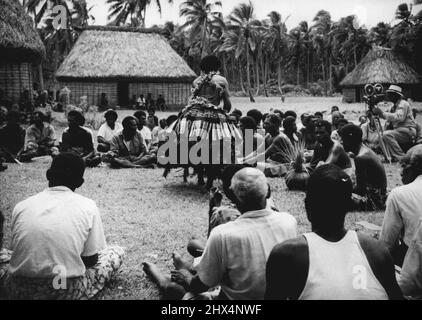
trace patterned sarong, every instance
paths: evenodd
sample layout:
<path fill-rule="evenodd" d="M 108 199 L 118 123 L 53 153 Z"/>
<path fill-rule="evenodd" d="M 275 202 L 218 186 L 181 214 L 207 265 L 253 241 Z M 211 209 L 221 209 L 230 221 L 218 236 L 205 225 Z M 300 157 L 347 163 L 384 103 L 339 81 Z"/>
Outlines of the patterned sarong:
<path fill-rule="evenodd" d="M 94 267 L 87 269 L 84 276 L 64 279 L 65 284 L 54 279 L 27 278 L 25 277 L 13 277 L 7 273 L 8 263 L 2 263 L 0 266 L 0 282 L 4 296 L 9 299 L 42 300 L 85 300 L 92 299 L 99 293 L 118 271 L 122 264 L 124 255 L 124 249 L 116 246 L 112 246 L 100 252 L 97 264 Z"/>

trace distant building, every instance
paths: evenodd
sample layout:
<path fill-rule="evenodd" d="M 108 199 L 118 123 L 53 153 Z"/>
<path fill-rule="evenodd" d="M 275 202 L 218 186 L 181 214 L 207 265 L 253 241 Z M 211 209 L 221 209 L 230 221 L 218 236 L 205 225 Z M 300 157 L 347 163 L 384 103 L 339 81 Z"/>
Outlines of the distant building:
<path fill-rule="evenodd" d="M 11 102 L 15 103 L 19 101 L 20 96 L 24 90 L 29 90 L 30 98 L 32 100 L 33 76 L 33 68 L 40 64 L 42 59 L 45 55 L 45 48 L 35 28 L 32 20 L 26 13 L 19 1 L 15 0 L 0 0 L 0 88 Z"/>
<path fill-rule="evenodd" d="M 351 73 L 348 74 L 340 84 L 343 89 L 343 100 L 350 103 L 355 102 L 361 102 L 364 94 L 363 91 L 365 84 L 371 84 L 380 83 L 386 88 L 392 84 L 400 85 L 403 89 L 405 96 L 414 100 L 422 100 L 422 94 L 421 77 L 416 71 L 405 62 L 398 58 L 391 49 L 380 47 L 374 47 L 362 60 Z"/>
<path fill-rule="evenodd" d="M 76 104 L 81 96 L 88 96 L 88 104 L 99 105 L 101 94 L 106 93 L 110 106 L 116 106 L 127 107 L 133 96 L 142 94 L 146 97 L 150 92 L 155 100 L 161 93 L 166 101 L 166 107 L 176 108 L 185 106 L 191 93 L 192 82 L 196 75 L 183 59 L 171 47 L 157 29 L 138 29 L 132 28 L 91 26 L 85 29 L 79 37 L 71 52 L 66 58 L 56 73 L 56 77 L 61 86 L 67 86 L 71 91 L 71 103 Z"/>

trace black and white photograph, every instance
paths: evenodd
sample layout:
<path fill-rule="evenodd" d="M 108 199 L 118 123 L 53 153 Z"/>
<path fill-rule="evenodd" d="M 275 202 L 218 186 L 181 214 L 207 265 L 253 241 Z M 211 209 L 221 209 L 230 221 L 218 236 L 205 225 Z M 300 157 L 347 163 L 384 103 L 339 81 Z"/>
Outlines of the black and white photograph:
<path fill-rule="evenodd" d="M 317 301 L 422 300 L 422 0 L 0 0 L 0 301 L 31 300 L 104 300 L 157 301 L 149 319 L 200 318 L 220 316 L 268 318 L 268 306 L 276 301 L 309 300 Z"/>

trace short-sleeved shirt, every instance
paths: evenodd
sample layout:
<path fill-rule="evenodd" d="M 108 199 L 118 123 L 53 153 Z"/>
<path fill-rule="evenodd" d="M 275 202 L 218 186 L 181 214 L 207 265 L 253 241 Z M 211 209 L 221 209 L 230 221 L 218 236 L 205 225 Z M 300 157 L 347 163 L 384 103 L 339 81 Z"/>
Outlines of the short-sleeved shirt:
<path fill-rule="evenodd" d="M 89 133 L 85 128 L 79 127 L 71 131 L 68 127 L 63 133 L 62 136 L 62 143 L 60 147 L 61 151 L 64 152 L 74 151 L 78 152 L 81 156 L 85 156 L 94 150 L 93 142 L 91 133 Z"/>
<path fill-rule="evenodd" d="M 17 204 L 12 213 L 11 234 L 12 232 L 11 248 L 13 252 L 9 268 L 10 275 L 34 278 L 49 278 L 55 276 L 58 270 L 65 270 L 67 278 L 82 276 L 86 270 L 81 256 L 88 257 L 97 254 L 107 246 L 103 230 L 103 226 L 98 208 L 94 201 L 77 194 L 66 187 L 52 187 Z"/>
<path fill-rule="evenodd" d="M 198 275 L 201 282 L 210 287 L 221 285 L 221 289 L 229 299 L 238 300 L 263 300 L 266 287 L 266 280 L 265 273 L 267 260 L 273 248 L 277 244 L 296 237 L 297 222 L 294 217 L 286 213 L 280 213 L 265 209 L 266 210 L 253 211 L 245 213 L 234 221 L 217 227 L 212 231 L 208 240 L 200 263 L 197 268 Z"/>
<path fill-rule="evenodd" d="M 115 135 L 119 134 L 123 129 L 122 125 L 121 124 L 116 122 L 115 124 L 115 128 L 113 129 L 111 129 L 109 125 L 106 123 L 102 124 L 97 134 L 97 137 L 101 137 L 105 139 L 107 142 L 111 142 L 111 141 Z"/>
<path fill-rule="evenodd" d="M 393 248 L 397 243 L 398 240 L 403 240 L 406 245 L 409 246 L 414 236 L 419 223 L 419 220 L 422 219 L 422 174 L 413 183 L 396 188 L 391 191 L 387 200 L 386 209 L 380 239 L 384 241 L 389 248 Z"/>
<path fill-rule="evenodd" d="M 404 295 L 409 296 L 415 299 L 422 300 L 422 220 L 421 220 L 418 228 L 409 246 L 409 248 L 404 260 L 400 278 L 399 280 L 399 284 Z"/>
<path fill-rule="evenodd" d="M 139 131 L 144 141 L 145 146 L 148 147 L 147 142 L 148 141 L 152 142 L 152 133 L 150 129 L 146 126 L 145 126 L 140 130 Z"/>

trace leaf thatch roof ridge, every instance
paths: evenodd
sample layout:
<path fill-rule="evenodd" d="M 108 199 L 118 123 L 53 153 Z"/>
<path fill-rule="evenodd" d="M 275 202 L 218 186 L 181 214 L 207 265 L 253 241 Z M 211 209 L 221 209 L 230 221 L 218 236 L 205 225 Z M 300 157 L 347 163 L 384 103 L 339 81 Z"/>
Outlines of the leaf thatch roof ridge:
<path fill-rule="evenodd" d="M 353 71 L 346 76 L 340 84 L 342 86 L 360 86 L 370 83 L 393 84 L 417 84 L 421 82 L 421 76 L 408 64 L 404 61 L 398 58 L 391 49 L 377 46 L 374 46 L 356 67 Z"/>
<path fill-rule="evenodd" d="M 90 79 L 115 80 L 131 80 L 155 82 L 167 81 L 172 82 L 190 82 L 197 76 L 183 59 L 168 43 L 162 35 L 150 29 L 134 29 L 121 31 L 121 28 L 112 28 L 108 27 L 91 27 L 82 32 L 72 50 L 61 65 L 56 74 L 57 80 L 86 80 Z"/>
<path fill-rule="evenodd" d="M 24 9 L 18 0 L 0 0 L 0 59 L 9 60 L 14 60 L 32 62 L 38 61 L 45 56 L 45 48 L 34 26 L 31 18 L 26 13 Z"/>

